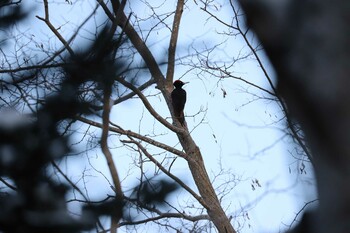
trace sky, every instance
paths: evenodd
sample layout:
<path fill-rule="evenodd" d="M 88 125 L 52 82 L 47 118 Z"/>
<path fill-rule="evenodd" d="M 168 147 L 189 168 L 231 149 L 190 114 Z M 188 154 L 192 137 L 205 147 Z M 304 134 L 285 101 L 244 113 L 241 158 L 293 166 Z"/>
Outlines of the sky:
<path fill-rule="evenodd" d="M 290 138 L 285 136 L 285 124 L 281 110 L 276 102 L 259 98 L 263 93 L 238 80 L 228 79 L 220 80 L 191 66 L 192 62 L 198 61 L 195 57 L 189 58 L 184 56 L 211 47 L 210 61 L 219 64 L 249 52 L 240 35 L 228 37 L 221 33 L 225 30 L 200 9 L 201 3 L 187 0 L 181 23 L 176 57 L 180 58 L 175 71 L 175 76 L 189 82 L 184 88 L 187 92 L 187 100 L 185 111 L 187 124 L 193 138 L 201 150 L 209 176 L 214 180 L 213 187 L 218 187 L 229 180 L 234 184 L 223 200 L 223 206 L 229 215 L 235 215 L 243 209 L 245 214 L 240 219 L 244 224 L 241 232 L 265 233 L 282 231 L 291 224 L 295 216 L 307 201 L 315 199 L 315 193 L 311 169 L 307 162 L 305 171 L 300 171 L 301 162 L 295 158 L 295 146 Z M 106 171 L 106 162 L 98 148 L 82 155 L 70 157 L 61 163 L 68 175 L 80 185 L 85 182 L 87 190 L 97 190 L 88 194 L 91 199 L 103 199 L 106 192 L 112 194 L 108 181 L 109 175 Z M 139 99 L 133 99 L 113 107 L 110 120 L 117 123 L 125 129 L 129 129 L 144 135 L 157 135 L 156 139 L 181 149 L 176 137 L 154 120 L 143 106 Z M 91 12 L 95 5 L 95 1 L 73 1 L 73 6 L 64 1 L 55 1 L 49 5 L 52 24 L 67 38 Z M 116 164 L 125 191 L 131 190 L 137 184 L 138 170 L 129 170 L 137 161 L 137 155 L 130 150 L 121 148 L 118 136 L 111 134 L 109 141 Z M 35 15 L 44 16 L 43 5 L 40 1 L 35 1 L 33 13 L 27 22 L 16 30 L 30 32 L 32 40 L 57 50 L 61 45 L 43 22 L 38 20 Z M 268 83 L 256 61 L 251 56 L 246 59 L 236 62 L 230 70 L 236 75 L 269 89 Z M 149 45 L 155 57 L 160 61 L 167 51 L 169 32 L 167 28 L 159 26 L 155 31 L 148 35 L 146 44 Z M 132 8 L 127 7 L 127 11 L 133 10 L 133 14 L 146 19 L 152 12 L 146 4 L 153 5 L 158 13 L 171 11 L 176 5 L 172 2 L 147 1 L 147 4 L 132 0 Z M 74 42 L 73 47 L 82 47 L 88 43 L 93 28 L 104 20 L 102 12 L 98 11 L 95 17 L 84 26 Z M 170 114 L 158 90 L 153 86 L 144 91 L 152 105 L 161 115 L 170 121 Z M 171 170 L 191 187 L 195 188 L 186 161 L 177 158 Z M 224 1 L 214 1 L 211 10 L 227 22 L 232 21 L 232 13 L 228 9 L 228 3 Z M 181 203 L 188 201 L 188 195 L 182 191 L 171 196 L 170 200 Z M 138 25 L 143 29 L 153 28 L 158 20 L 154 18 L 149 18 Z M 71 141 L 78 144 L 87 127 L 79 123 L 75 125 L 80 133 Z M 274 77 L 273 70 L 261 50 L 260 55 L 270 75 Z M 76 146 L 76 150 L 86 150 L 91 144 L 85 139 Z M 149 164 L 144 167 L 152 175 L 155 167 Z M 73 212 L 79 212 L 76 205 L 69 206 Z M 90 128 L 91 132 L 100 133 L 98 129 Z M 171 16 L 165 22 L 171 25 Z M 161 151 L 150 148 L 155 154 Z M 217 176 L 221 171 L 226 171 L 223 175 Z M 227 94 L 224 98 L 223 89 Z M 83 173 L 86 177 L 81 179 Z"/>

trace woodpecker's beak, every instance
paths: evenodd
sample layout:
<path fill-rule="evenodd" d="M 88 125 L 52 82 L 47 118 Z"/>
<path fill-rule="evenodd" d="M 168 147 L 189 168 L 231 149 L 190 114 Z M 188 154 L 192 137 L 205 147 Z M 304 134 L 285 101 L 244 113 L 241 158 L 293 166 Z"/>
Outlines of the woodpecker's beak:
<path fill-rule="evenodd" d="M 190 83 L 188 82 L 183 82 L 183 85 Z"/>

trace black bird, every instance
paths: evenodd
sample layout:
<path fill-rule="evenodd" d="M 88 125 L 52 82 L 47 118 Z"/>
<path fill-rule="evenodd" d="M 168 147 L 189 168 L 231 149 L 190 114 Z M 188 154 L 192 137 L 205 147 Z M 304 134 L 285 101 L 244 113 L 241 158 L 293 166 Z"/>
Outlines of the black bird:
<path fill-rule="evenodd" d="M 178 119 L 182 126 L 184 126 L 185 119 L 184 116 L 184 108 L 186 101 L 186 92 L 183 88 L 182 90 L 182 86 L 186 84 L 180 80 L 176 80 L 173 84 L 175 87 L 171 94 L 174 116 Z"/>

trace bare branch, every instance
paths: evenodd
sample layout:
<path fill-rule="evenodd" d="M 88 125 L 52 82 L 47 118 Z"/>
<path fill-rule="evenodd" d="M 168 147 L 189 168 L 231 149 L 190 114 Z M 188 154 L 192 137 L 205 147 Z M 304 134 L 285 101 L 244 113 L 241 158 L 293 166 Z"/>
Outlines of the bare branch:
<path fill-rule="evenodd" d="M 149 49 L 132 26 L 128 20 L 124 12 L 120 12 L 120 20 L 118 21 L 119 25 L 123 28 L 125 28 L 125 32 L 128 37 L 145 62 L 151 73 L 153 78 L 155 78 L 160 89 L 162 89 L 164 80 L 164 76 L 160 70 L 158 65 L 154 57 Z M 116 20 L 115 18 L 106 5 L 103 1 L 99 0 L 98 2 L 112 22 Z M 117 9 L 118 7 L 119 1 L 113 1 L 116 6 Z"/>
<path fill-rule="evenodd" d="M 179 32 L 179 28 L 184 4 L 184 0 L 178 0 L 177 6 L 173 22 L 173 24 L 171 36 L 168 51 L 168 67 L 166 77 L 166 81 L 171 85 L 173 81 L 174 72 L 175 68 L 175 54 L 178 37 Z"/>
<path fill-rule="evenodd" d="M 45 18 L 44 18 L 37 16 L 36 17 L 41 20 L 45 22 L 50 29 L 56 36 L 61 42 L 65 47 L 71 55 L 74 55 L 74 52 L 69 45 L 69 44 L 62 36 L 57 30 L 51 23 L 49 17 L 48 1 L 46 0 L 44 0 L 45 16 Z"/>
<path fill-rule="evenodd" d="M 124 140 L 121 142 L 128 143 L 132 143 L 136 145 L 143 152 L 145 156 L 149 159 L 163 172 L 168 176 L 178 183 L 178 184 L 191 194 L 194 198 L 196 198 L 201 205 L 206 208 L 208 208 L 208 207 L 201 197 L 197 194 L 184 183 L 177 177 L 175 176 L 162 166 L 162 164 L 160 163 L 150 154 L 148 152 L 140 143 L 134 140 L 130 137 L 128 137 L 132 140 L 128 141 Z"/>
<path fill-rule="evenodd" d="M 293 225 L 297 220 L 300 214 L 302 214 L 307 207 L 309 205 L 320 200 L 316 199 L 305 203 L 303 207 L 297 212 L 293 220 L 289 225 L 289 229 L 291 229 Z"/>
<path fill-rule="evenodd" d="M 0 176 L 0 181 L 6 185 L 8 187 L 13 190 L 17 190 L 17 188 L 11 184 L 1 177 Z"/>
<path fill-rule="evenodd" d="M 122 190 L 118 173 L 110 151 L 108 147 L 107 138 L 108 140 L 109 124 L 109 117 L 111 104 L 110 103 L 111 90 L 111 86 L 107 86 L 104 91 L 103 112 L 102 117 L 103 123 L 102 127 L 101 146 L 102 151 L 107 161 L 108 167 L 111 173 L 112 178 L 115 190 L 116 190 L 116 195 L 118 200 L 122 200 L 123 194 Z M 112 216 L 111 225 L 111 232 L 115 232 L 117 231 L 119 219 L 117 215 L 116 216 Z"/>
<path fill-rule="evenodd" d="M 190 216 L 185 214 L 179 213 L 163 213 L 159 215 L 160 216 L 145 219 L 143 220 L 128 222 L 124 222 L 120 223 L 120 226 L 130 225 L 134 225 L 143 224 L 149 222 L 151 222 L 165 218 L 181 218 L 185 219 L 189 221 L 195 222 L 201 220 L 210 220 L 210 217 L 207 215 Z"/>
<path fill-rule="evenodd" d="M 130 92 L 130 93 L 123 96 L 119 98 L 114 101 L 114 105 L 118 104 L 131 98 L 137 94 L 134 92 Z M 155 83 L 155 79 L 151 78 L 150 80 L 144 83 L 140 86 L 137 88 L 141 91 L 142 91 L 149 87 Z"/>
<path fill-rule="evenodd" d="M 162 143 L 154 140 L 148 137 L 143 136 L 132 131 L 128 130 L 124 130 L 120 127 L 115 125 L 116 124 L 110 123 L 116 127 L 109 127 L 109 130 L 113 132 L 119 133 L 119 134 L 128 136 L 139 139 L 143 141 L 170 152 L 179 156 L 183 158 L 187 159 L 187 155 L 184 153 L 176 149 L 175 148 Z M 99 128 L 102 128 L 102 124 L 91 120 L 89 120 L 80 116 L 76 116 L 76 120 L 77 119 L 82 122 L 86 123 Z"/>
<path fill-rule="evenodd" d="M 188 133 L 182 128 L 177 127 L 171 124 L 163 118 L 156 112 L 148 101 L 146 97 L 143 95 L 141 91 L 130 83 L 119 77 L 115 79 L 138 95 L 136 96 L 138 96 L 142 101 L 144 105 L 150 113 L 156 119 L 166 127 L 176 133 L 182 134 L 183 135 Z"/>

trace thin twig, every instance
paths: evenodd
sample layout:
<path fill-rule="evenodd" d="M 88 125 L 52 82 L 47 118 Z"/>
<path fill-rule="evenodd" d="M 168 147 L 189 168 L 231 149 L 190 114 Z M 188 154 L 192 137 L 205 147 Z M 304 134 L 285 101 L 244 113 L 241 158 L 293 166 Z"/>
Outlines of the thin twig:
<path fill-rule="evenodd" d="M 116 127 L 109 127 L 109 130 L 116 133 L 127 136 L 131 136 L 131 137 L 139 139 L 152 145 L 165 150 L 169 152 L 177 155 L 183 158 L 187 159 L 187 155 L 183 152 L 165 144 L 152 139 L 129 130 L 125 130 L 118 126 L 112 123 L 110 123 Z M 76 119 L 87 124 L 100 128 L 102 128 L 102 124 L 88 119 L 80 116 L 76 116 Z"/>
<path fill-rule="evenodd" d="M 130 139 L 129 141 L 125 140 L 124 140 L 121 142 L 128 143 L 132 143 L 136 145 L 142 151 L 145 156 L 149 159 L 165 174 L 171 178 L 182 187 L 192 195 L 204 208 L 208 209 L 208 207 L 202 198 L 191 189 L 177 177 L 170 172 L 162 166 L 162 164 L 157 161 L 151 154 L 149 154 L 145 147 L 144 147 L 138 142 L 129 137 Z"/>
<path fill-rule="evenodd" d="M 317 199 L 310 201 L 305 203 L 303 207 L 297 212 L 292 222 L 290 223 L 289 228 L 290 230 L 292 226 L 295 222 L 296 222 L 300 214 L 303 213 L 307 206 L 319 200 Z"/>
<path fill-rule="evenodd" d="M 61 42 L 65 47 L 71 55 L 74 55 L 74 51 L 72 49 L 69 45 L 69 44 L 62 36 L 52 24 L 51 24 L 49 16 L 48 1 L 46 0 L 44 0 L 45 18 L 39 17 L 41 16 L 36 16 L 36 18 L 45 22 L 50 29 Z"/>

